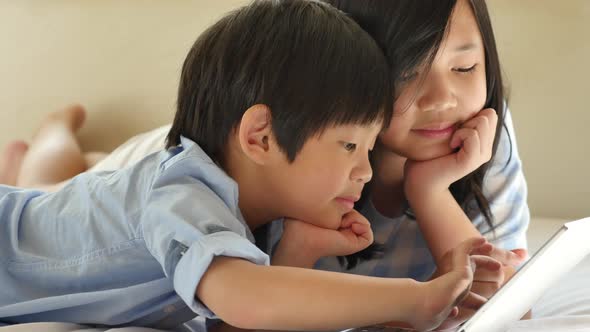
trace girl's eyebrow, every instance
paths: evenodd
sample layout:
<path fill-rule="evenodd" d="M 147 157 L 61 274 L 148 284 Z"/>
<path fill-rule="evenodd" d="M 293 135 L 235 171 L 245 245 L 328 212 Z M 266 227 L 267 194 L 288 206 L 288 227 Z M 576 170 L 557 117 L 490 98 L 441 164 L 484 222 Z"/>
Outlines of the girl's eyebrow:
<path fill-rule="evenodd" d="M 472 50 L 478 47 L 476 43 L 467 43 L 462 45 L 461 45 L 455 48 L 455 52 L 464 52 Z"/>

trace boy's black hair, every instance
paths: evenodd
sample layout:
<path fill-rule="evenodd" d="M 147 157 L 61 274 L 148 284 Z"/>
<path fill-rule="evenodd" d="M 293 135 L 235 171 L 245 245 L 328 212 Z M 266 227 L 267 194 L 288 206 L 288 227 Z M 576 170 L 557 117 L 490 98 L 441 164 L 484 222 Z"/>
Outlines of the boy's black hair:
<path fill-rule="evenodd" d="M 223 167 L 225 150 L 230 133 L 237 127 L 245 111 L 253 105 L 262 104 L 270 107 L 272 128 L 278 143 L 290 161 L 294 160 L 305 142 L 311 137 L 321 134 L 324 129 L 340 124 L 368 124 L 383 120 L 385 126 L 389 123 L 392 111 L 392 89 L 389 78 L 387 61 L 374 40 L 350 18 L 331 6 L 320 2 L 303 0 L 261 0 L 231 12 L 204 32 L 193 45 L 184 63 L 180 80 L 176 115 L 167 139 L 167 147 L 179 145 L 181 135 L 193 140 L 214 160 Z"/>
<path fill-rule="evenodd" d="M 377 42 L 385 54 L 390 65 L 391 80 L 395 83 L 400 82 L 406 74 L 412 73 L 418 66 L 424 65 L 427 69 L 434 59 L 445 36 L 453 12 L 458 0 L 323 0 L 348 14 L 360 24 Z M 485 0 L 469 0 L 481 33 L 485 50 L 487 94 L 485 108 L 493 108 L 498 113 L 498 123 L 493 148 L 493 155 L 495 156 L 501 132 L 506 127 L 504 122 L 506 97 L 494 35 L 487 7 Z M 464 210 L 468 209 L 471 202 L 475 201 L 478 209 L 484 216 L 490 232 L 494 232 L 495 226 L 489 202 L 483 193 L 483 182 L 490 165 L 489 161 L 472 173 L 451 185 L 450 189 L 455 198 Z M 341 259 L 342 264 L 351 269 L 361 261 L 371 258 L 382 253 L 382 247 L 376 244 L 356 254 Z M 370 182 L 365 188 L 363 195 L 357 206 L 365 205 L 370 188 Z"/>

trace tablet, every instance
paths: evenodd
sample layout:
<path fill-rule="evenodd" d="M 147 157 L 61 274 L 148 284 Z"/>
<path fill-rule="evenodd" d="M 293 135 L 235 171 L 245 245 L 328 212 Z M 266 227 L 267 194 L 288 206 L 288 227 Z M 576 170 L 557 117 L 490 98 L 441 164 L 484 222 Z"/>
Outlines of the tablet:
<path fill-rule="evenodd" d="M 534 256 L 525 263 L 511 279 L 500 288 L 477 313 L 458 330 L 462 332 L 503 332 L 507 330 L 509 325 L 517 321 L 526 314 L 543 294 L 547 290 L 583 260 L 590 252 L 590 217 L 564 224 L 541 248 Z"/>
<path fill-rule="evenodd" d="M 526 314 L 543 294 L 547 290 L 557 282 L 583 260 L 590 252 L 590 218 L 570 222 L 563 225 L 513 276 L 510 280 L 503 285 L 470 319 L 456 330 L 460 332 L 505 332 L 511 324 L 517 321 Z M 406 329 L 381 326 L 372 326 L 361 328 L 350 329 L 340 332 L 385 332 L 412 331 Z"/>

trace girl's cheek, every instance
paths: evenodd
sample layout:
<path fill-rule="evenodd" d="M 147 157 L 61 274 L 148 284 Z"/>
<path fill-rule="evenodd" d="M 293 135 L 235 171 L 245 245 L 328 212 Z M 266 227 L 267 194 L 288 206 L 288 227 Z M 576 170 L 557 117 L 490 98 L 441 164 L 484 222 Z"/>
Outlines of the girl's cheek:
<path fill-rule="evenodd" d="M 468 83 L 463 87 L 464 95 L 465 109 L 471 112 L 476 113 L 480 111 L 484 108 L 487 96 L 486 82 L 484 77 L 483 81 L 478 79 Z"/>

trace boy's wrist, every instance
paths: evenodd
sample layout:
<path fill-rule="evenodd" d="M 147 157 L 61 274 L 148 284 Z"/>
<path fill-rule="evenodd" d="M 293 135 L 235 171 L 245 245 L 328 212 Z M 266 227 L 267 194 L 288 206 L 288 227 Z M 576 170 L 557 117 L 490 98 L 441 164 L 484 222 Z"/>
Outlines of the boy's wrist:
<path fill-rule="evenodd" d="M 306 268 L 312 268 L 320 257 L 316 257 L 312 250 L 309 250 L 307 245 L 301 243 L 297 244 L 289 239 L 282 238 L 278 244 L 275 252 L 271 260 L 271 264 L 277 266 L 286 266 Z"/>
<path fill-rule="evenodd" d="M 411 324 L 422 317 L 426 307 L 429 302 L 429 298 L 431 295 L 432 287 L 430 282 L 423 282 L 412 280 L 411 281 L 412 296 L 408 297 L 408 300 L 410 300 L 410 305 L 406 307 L 408 310 L 406 314 L 405 322 L 410 324 L 410 326 L 406 326 L 402 325 L 401 327 L 407 327 L 405 328 L 413 327 Z"/>

